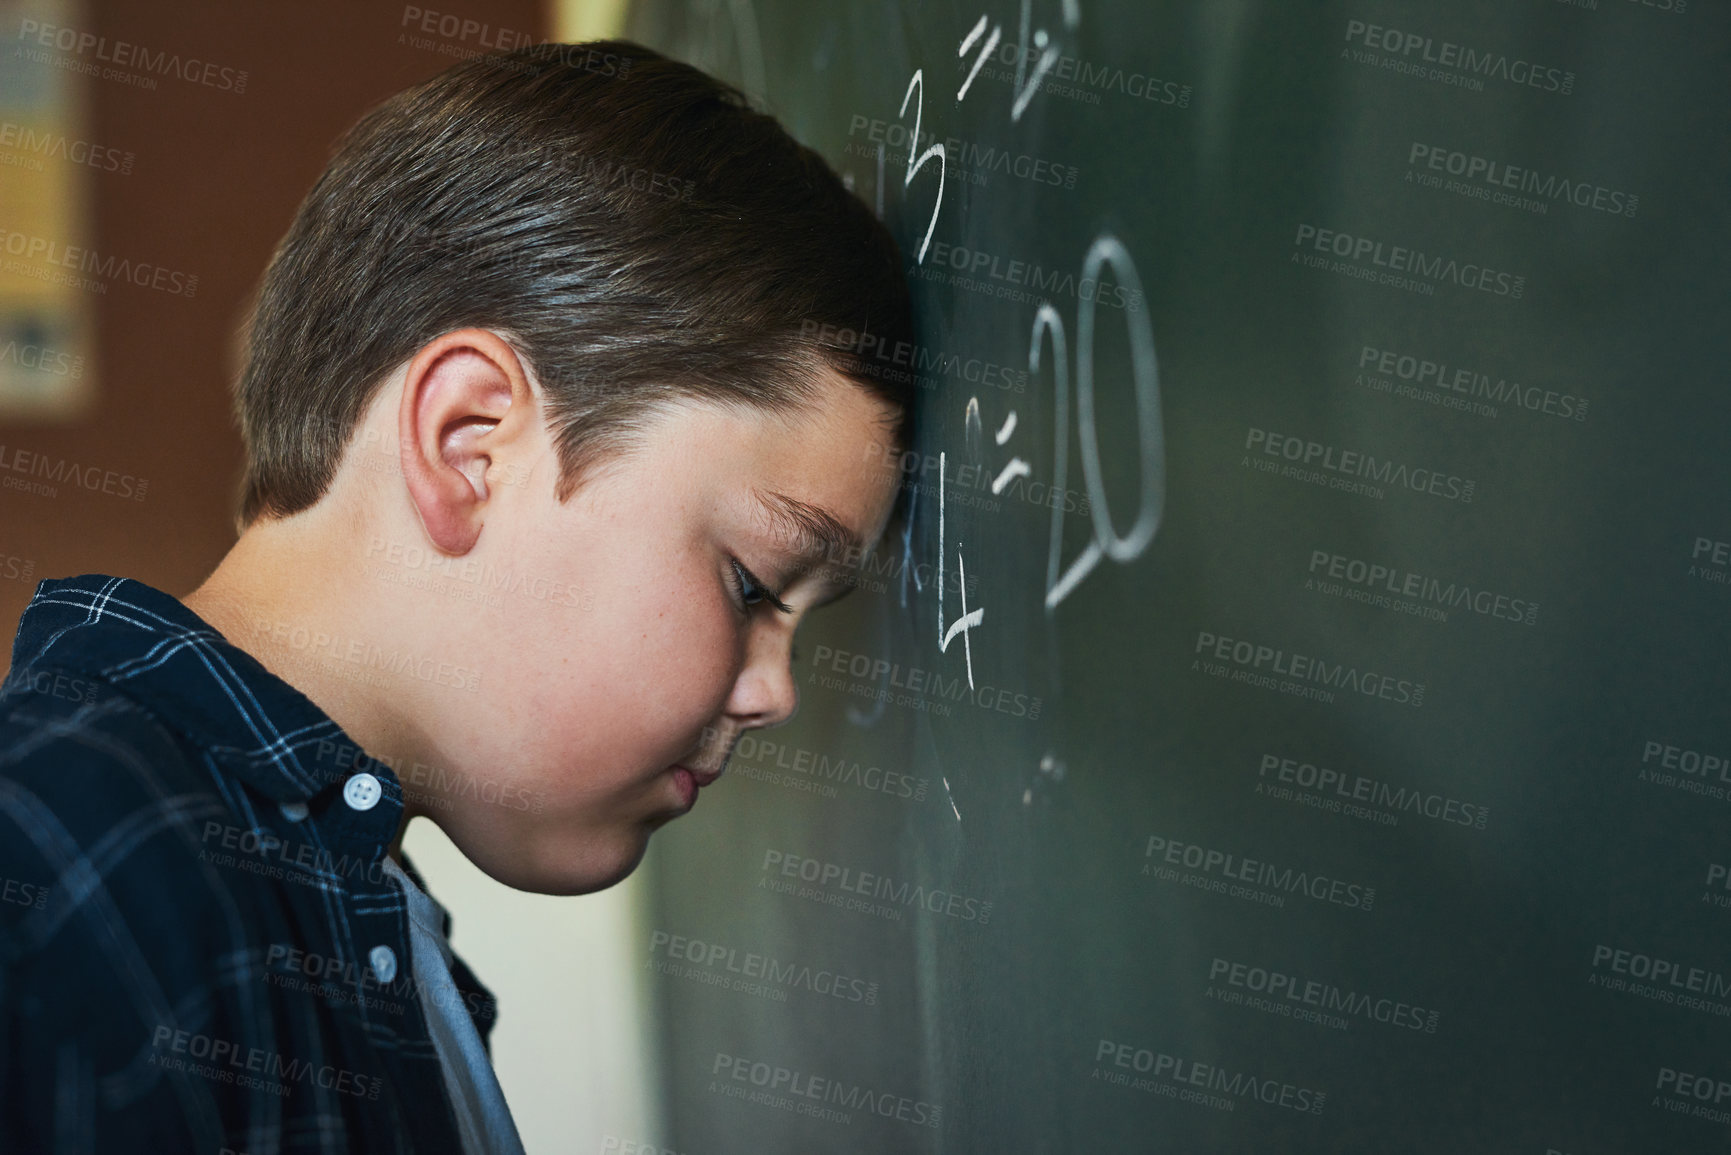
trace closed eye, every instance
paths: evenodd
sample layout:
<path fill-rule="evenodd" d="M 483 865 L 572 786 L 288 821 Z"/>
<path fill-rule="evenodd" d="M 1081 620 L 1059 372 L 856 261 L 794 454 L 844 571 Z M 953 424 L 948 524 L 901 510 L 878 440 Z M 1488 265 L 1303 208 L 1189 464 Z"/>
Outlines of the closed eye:
<path fill-rule="evenodd" d="M 731 563 L 735 581 L 735 593 L 743 607 L 748 608 L 765 601 L 783 614 L 792 614 L 794 609 L 770 592 L 766 585 L 758 579 L 736 559 L 732 559 Z"/>

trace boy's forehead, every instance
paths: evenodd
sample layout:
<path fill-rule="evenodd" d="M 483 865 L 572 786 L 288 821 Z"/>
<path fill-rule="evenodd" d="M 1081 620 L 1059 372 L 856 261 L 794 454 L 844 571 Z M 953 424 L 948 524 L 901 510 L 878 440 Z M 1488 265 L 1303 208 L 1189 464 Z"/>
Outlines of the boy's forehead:
<path fill-rule="evenodd" d="M 672 494 L 705 495 L 697 507 L 726 508 L 729 521 L 744 519 L 754 530 L 794 555 L 813 561 L 858 556 L 877 541 L 887 524 L 899 483 L 896 408 L 838 374 L 831 374 L 806 400 L 773 409 L 745 402 L 722 402 L 701 395 L 666 398 L 648 408 L 634 438 L 592 476 L 605 492 L 648 486 Z"/>
<path fill-rule="evenodd" d="M 773 534 L 795 554 L 814 558 L 844 556 L 862 549 L 871 527 L 856 529 L 831 510 L 776 491 L 753 487 L 751 493 L 761 515 L 768 523 Z"/>
<path fill-rule="evenodd" d="M 894 409 L 838 374 L 831 374 L 821 384 L 816 395 L 793 412 L 760 423 L 750 451 L 760 466 L 749 488 L 755 514 L 771 533 L 802 555 L 839 557 L 868 546 L 881 532 L 898 480 L 893 449 Z"/>

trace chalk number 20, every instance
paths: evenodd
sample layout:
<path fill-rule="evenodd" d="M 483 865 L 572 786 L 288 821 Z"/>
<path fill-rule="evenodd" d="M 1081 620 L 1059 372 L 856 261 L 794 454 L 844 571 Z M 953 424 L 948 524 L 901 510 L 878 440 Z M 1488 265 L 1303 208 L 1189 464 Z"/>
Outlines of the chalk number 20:
<path fill-rule="evenodd" d="M 1052 501 L 1045 602 L 1048 612 L 1056 608 L 1092 571 L 1103 556 L 1124 564 L 1139 556 L 1155 538 L 1163 516 L 1165 493 L 1165 449 L 1158 368 L 1153 332 L 1140 279 L 1130 254 L 1115 236 L 1103 232 L 1093 243 L 1084 260 L 1078 288 L 1076 369 L 1076 406 L 1082 467 L 1091 509 L 1093 534 L 1090 542 L 1060 574 L 1064 509 L 1062 499 Z M 1140 461 L 1140 504 L 1135 521 L 1123 536 L 1114 528 L 1102 474 L 1095 411 L 1094 350 L 1096 303 L 1102 270 L 1111 265 L 1123 292 L 1137 408 Z M 1039 373 L 1045 332 L 1051 331 L 1055 393 L 1053 493 L 1063 494 L 1068 481 L 1069 371 L 1064 324 L 1052 304 L 1042 301 L 1032 326 L 1029 360 L 1030 373 Z M 1093 292 L 1080 291 L 1091 283 Z"/>

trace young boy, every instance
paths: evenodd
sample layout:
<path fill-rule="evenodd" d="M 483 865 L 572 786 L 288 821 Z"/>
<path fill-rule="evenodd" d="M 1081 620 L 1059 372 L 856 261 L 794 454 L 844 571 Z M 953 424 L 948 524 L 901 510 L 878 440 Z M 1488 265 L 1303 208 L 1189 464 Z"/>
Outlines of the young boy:
<path fill-rule="evenodd" d="M 445 941 L 450 924 L 399 847 L 408 819 L 429 816 L 487 874 L 517 889 L 571 896 L 613 885 L 634 870 L 654 829 L 688 810 L 742 733 L 793 713 L 790 641 L 801 616 L 844 590 L 845 565 L 884 531 L 896 479 L 863 444 L 900 444 L 909 398 L 897 381 L 875 377 L 860 349 L 910 338 L 907 297 L 893 240 L 820 160 L 719 82 L 632 44 L 549 45 L 465 63 L 383 104 L 352 130 L 304 203 L 264 276 L 236 401 L 247 453 L 238 542 L 202 586 L 182 601 L 131 579 L 92 575 L 42 582 L 20 624 L 0 716 L 0 1151 L 25 1152 L 504 1152 L 521 1150 L 486 1052 L 493 999 Z"/>

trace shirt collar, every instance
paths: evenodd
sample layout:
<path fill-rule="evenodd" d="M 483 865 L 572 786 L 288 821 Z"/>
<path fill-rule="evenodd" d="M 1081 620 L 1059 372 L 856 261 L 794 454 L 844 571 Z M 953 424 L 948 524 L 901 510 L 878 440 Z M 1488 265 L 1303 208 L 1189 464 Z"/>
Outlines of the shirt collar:
<path fill-rule="evenodd" d="M 318 825 L 321 848 L 331 853 L 357 853 L 367 863 L 383 860 L 401 821 L 404 792 L 389 764 L 370 757 L 324 711 L 174 597 L 134 579 L 88 574 L 41 581 L 19 621 L 8 682 L 55 670 L 78 672 L 107 684 L 114 693 L 133 700 L 208 755 L 224 772 L 283 806 L 283 815 Z M 485 1046 L 497 1015 L 495 998 L 460 957 L 452 954 L 449 966 Z M 376 901 L 399 890 L 392 882 L 370 887 L 371 875 L 347 880 L 355 896 Z M 335 800 L 350 780 L 368 773 L 377 780 L 378 792 L 362 791 L 360 804 Z M 355 920 L 395 917 L 388 906 L 371 900 L 368 910 L 353 912 Z M 430 900 L 425 880 L 405 854 L 400 868 Z M 452 918 L 434 899 L 443 936 L 449 940 Z"/>
<path fill-rule="evenodd" d="M 278 803 L 301 802 L 364 769 L 379 779 L 383 790 L 370 818 L 393 831 L 402 808 L 401 786 L 387 764 L 368 757 L 322 709 L 174 597 L 135 579 L 88 574 L 41 581 L 21 618 L 12 654 L 13 678 L 31 669 L 68 669 L 99 679 L 146 707 L 172 729 L 180 731 L 242 781 Z"/>

